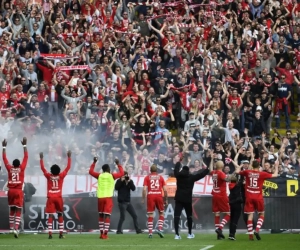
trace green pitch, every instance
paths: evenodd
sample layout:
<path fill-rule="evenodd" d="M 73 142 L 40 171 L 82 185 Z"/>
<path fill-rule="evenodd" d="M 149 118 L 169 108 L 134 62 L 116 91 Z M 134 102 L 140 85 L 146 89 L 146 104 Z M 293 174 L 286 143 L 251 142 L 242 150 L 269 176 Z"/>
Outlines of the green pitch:
<path fill-rule="evenodd" d="M 185 234 L 181 234 L 182 240 L 174 240 L 174 234 L 166 234 L 162 240 L 158 235 L 153 235 L 153 239 L 149 239 L 147 234 L 138 235 L 132 234 L 124 234 L 122 235 L 110 234 L 108 240 L 101 240 L 97 234 L 75 234 L 66 235 L 66 239 L 59 239 L 57 234 L 54 234 L 52 240 L 48 240 L 48 234 L 39 234 L 37 235 L 20 235 L 18 239 L 15 239 L 13 235 L 0 235 L 0 249 L 3 250 L 59 250 L 91 250 L 95 249 L 112 250 L 116 249 L 129 250 L 141 250 L 145 249 L 160 250 L 241 250 L 294 250 L 299 249 L 300 238 L 300 234 L 261 234 L 262 240 L 249 242 L 248 240 L 248 236 L 244 234 L 237 235 L 237 241 L 231 241 L 227 240 L 218 241 L 215 234 L 196 234 L 195 239 L 187 239 Z"/>

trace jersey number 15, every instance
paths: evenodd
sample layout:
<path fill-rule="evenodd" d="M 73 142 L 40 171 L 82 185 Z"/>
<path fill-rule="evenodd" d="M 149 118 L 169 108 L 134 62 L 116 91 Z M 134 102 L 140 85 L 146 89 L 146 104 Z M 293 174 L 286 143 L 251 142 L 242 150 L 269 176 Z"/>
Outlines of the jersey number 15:
<path fill-rule="evenodd" d="M 250 178 L 250 187 L 257 187 L 257 186 L 258 182 L 257 184 L 258 179 L 256 178 L 252 178 L 254 177 Z"/>

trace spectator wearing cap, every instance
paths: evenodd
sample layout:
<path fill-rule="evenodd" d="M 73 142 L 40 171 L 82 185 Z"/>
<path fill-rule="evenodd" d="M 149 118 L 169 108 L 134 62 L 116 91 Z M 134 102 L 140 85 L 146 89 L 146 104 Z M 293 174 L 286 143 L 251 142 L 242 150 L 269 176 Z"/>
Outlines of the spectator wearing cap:
<path fill-rule="evenodd" d="M 219 157 L 217 158 L 224 162 L 226 157 L 223 147 L 221 143 L 221 141 L 216 141 L 215 145 L 214 146 L 214 153 Z"/>
<path fill-rule="evenodd" d="M 282 161 L 282 165 L 284 169 L 284 172 L 289 172 L 289 171 L 292 166 L 290 163 L 290 159 L 289 156 L 285 156 L 287 155 L 283 156 Z"/>
<path fill-rule="evenodd" d="M 191 111 L 190 113 L 189 111 L 189 117 L 188 121 L 185 122 L 184 127 L 184 131 L 186 132 L 190 131 L 191 127 L 193 126 L 194 128 L 198 126 L 200 127 L 200 121 L 195 119 L 195 113 Z"/>
<path fill-rule="evenodd" d="M 291 86 L 285 82 L 286 77 L 285 75 L 281 75 L 280 80 L 278 83 L 276 100 L 275 113 L 276 128 L 279 128 L 281 112 L 284 112 L 285 117 L 286 127 L 288 129 L 290 129 L 289 107 L 289 100 L 291 96 Z"/>

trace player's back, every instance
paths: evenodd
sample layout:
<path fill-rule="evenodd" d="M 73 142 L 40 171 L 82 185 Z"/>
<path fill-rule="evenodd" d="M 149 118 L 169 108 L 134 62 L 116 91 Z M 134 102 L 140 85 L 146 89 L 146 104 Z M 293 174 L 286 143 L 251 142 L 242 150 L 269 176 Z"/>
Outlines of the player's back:
<path fill-rule="evenodd" d="M 219 170 L 214 170 L 209 174 L 211 174 L 213 183 L 213 186 L 212 195 L 217 196 L 227 196 L 227 186 L 225 178 L 226 178 L 226 174 L 223 172 Z"/>
<path fill-rule="evenodd" d="M 47 180 L 47 197 L 61 197 L 62 195 L 62 191 L 64 179 L 65 176 L 61 173 L 62 174 L 56 175 L 48 174 L 50 175 L 46 176 Z"/>
<path fill-rule="evenodd" d="M 25 170 L 19 167 L 10 167 L 9 171 L 8 172 L 8 183 L 7 187 L 10 189 L 22 189 L 23 187 L 25 175 Z"/>
<path fill-rule="evenodd" d="M 148 192 L 148 196 L 154 195 L 157 196 L 162 196 L 162 190 L 165 185 L 165 182 L 162 176 L 161 176 L 156 173 L 152 173 L 145 177 L 144 184 L 144 186 L 147 186 Z"/>
<path fill-rule="evenodd" d="M 262 194 L 263 184 L 265 179 L 272 178 L 272 174 L 255 170 L 246 170 L 241 172 L 240 173 L 240 174 L 245 176 L 246 180 L 245 186 L 245 190 L 246 198 L 258 199 L 262 199 L 263 198 Z"/>

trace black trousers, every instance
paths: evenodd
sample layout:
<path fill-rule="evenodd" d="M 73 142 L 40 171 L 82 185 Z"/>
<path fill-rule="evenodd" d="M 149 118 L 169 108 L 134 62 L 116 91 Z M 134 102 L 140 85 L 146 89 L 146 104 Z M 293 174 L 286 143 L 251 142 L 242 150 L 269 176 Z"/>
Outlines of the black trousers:
<path fill-rule="evenodd" d="M 191 235 L 192 226 L 193 222 L 192 217 L 192 203 L 190 202 L 186 203 L 186 202 L 175 201 L 174 221 L 174 226 L 175 232 L 178 236 L 179 234 L 179 223 L 181 214 L 183 209 L 185 210 L 187 218 L 189 235 L 190 233 Z"/>
<path fill-rule="evenodd" d="M 235 236 L 236 231 L 239 219 L 241 215 L 242 211 L 242 204 L 240 203 L 232 203 L 234 204 L 230 204 L 230 212 L 231 214 L 230 218 L 229 235 L 233 237 Z"/>
<path fill-rule="evenodd" d="M 177 201 L 175 201 L 175 204 L 174 217 L 180 217 L 183 209 L 185 210 L 187 217 L 193 216 L 192 215 L 192 203 L 188 203 Z"/>
<path fill-rule="evenodd" d="M 133 220 L 135 229 L 136 231 L 140 230 L 137 219 L 137 215 L 134 208 L 130 202 L 120 202 L 119 204 L 118 202 L 120 213 L 120 217 L 119 219 L 117 231 L 120 232 L 122 232 L 122 226 L 125 219 L 125 215 L 126 211 L 130 214 Z"/>

